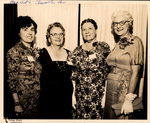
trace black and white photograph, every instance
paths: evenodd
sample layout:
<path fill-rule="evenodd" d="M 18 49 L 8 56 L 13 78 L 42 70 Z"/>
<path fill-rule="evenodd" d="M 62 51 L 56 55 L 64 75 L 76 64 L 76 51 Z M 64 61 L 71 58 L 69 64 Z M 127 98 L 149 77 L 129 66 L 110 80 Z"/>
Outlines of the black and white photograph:
<path fill-rule="evenodd" d="M 88 1 L 50 0 L 3 0 L 0 5 L 1 11 L 1 53 L 1 91 L 0 122 L 4 123 L 49 122 L 136 122 L 148 122 L 150 117 L 149 112 L 149 91 L 148 76 L 149 67 L 148 63 L 149 45 L 149 19 L 150 1 L 105 1 L 99 0 L 94 1 L 86 0 Z"/>

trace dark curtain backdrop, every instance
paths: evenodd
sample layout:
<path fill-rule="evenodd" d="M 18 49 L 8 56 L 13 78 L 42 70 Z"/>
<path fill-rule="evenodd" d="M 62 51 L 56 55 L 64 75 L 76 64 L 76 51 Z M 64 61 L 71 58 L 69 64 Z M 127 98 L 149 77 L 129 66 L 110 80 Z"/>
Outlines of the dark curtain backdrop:
<path fill-rule="evenodd" d="M 14 118 L 14 111 L 13 106 L 14 108 L 13 104 L 14 106 L 13 102 L 14 102 L 8 86 L 7 79 L 7 67 L 6 54 L 9 49 L 17 43 L 17 40 L 15 39 L 14 32 L 14 24 L 15 20 L 17 17 L 17 5 L 15 4 L 4 4 L 4 102 L 3 100 L 4 106 L 4 117 L 9 118 Z"/>

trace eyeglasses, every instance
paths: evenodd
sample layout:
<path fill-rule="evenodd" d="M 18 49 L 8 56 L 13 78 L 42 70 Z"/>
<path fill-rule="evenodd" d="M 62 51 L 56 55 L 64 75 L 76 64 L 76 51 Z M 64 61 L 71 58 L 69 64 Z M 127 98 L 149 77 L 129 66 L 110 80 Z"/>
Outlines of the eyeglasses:
<path fill-rule="evenodd" d="M 117 27 L 119 23 L 120 26 L 123 26 L 126 22 L 130 22 L 128 21 L 122 20 L 124 21 L 117 22 L 113 22 L 114 27 Z"/>
<path fill-rule="evenodd" d="M 65 35 L 62 33 L 57 34 L 59 33 L 57 33 L 53 33 L 55 34 L 49 34 L 52 35 L 54 38 L 60 36 L 58 37 L 63 37 Z"/>

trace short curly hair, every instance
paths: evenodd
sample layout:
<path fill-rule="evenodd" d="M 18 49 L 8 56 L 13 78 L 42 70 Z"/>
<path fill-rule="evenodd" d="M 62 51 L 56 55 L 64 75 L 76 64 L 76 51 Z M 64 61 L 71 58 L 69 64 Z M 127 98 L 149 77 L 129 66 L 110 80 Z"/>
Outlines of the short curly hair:
<path fill-rule="evenodd" d="M 16 19 L 15 23 L 15 27 L 17 35 L 18 34 L 20 33 L 20 29 L 26 27 L 30 27 L 32 23 L 34 26 L 35 35 L 37 32 L 37 26 L 36 22 L 32 19 L 30 18 L 32 17 L 26 16 L 20 16 Z"/>
<path fill-rule="evenodd" d="M 84 23 L 88 23 L 89 22 L 93 24 L 96 30 L 98 29 L 97 23 L 92 19 L 88 18 L 88 19 L 83 20 L 81 24 L 81 30 Z"/>
<path fill-rule="evenodd" d="M 115 18 L 120 16 L 124 16 L 126 21 L 129 21 L 129 31 L 132 35 L 133 31 L 133 18 L 131 14 L 129 14 L 131 13 L 127 11 L 123 11 L 119 10 L 119 11 L 114 12 L 111 17 L 112 21 L 111 28 L 112 31 L 111 31 L 114 36 L 116 44 L 120 39 L 120 36 L 117 35 L 114 30 L 114 22 Z"/>
<path fill-rule="evenodd" d="M 62 29 L 64 35 L 63 38 L 63 42 L 62 47 L 64 45 L 65 41 L 65 30 L 62 24 L 58 22 L 54 22 L 54 23 L 48 25 L 47 31 L 46 34 L 47 46 L 50 46 L 51 44 L 49 41 L 50 36 L 50 32 L 53 27 L 58 27 Z"/>

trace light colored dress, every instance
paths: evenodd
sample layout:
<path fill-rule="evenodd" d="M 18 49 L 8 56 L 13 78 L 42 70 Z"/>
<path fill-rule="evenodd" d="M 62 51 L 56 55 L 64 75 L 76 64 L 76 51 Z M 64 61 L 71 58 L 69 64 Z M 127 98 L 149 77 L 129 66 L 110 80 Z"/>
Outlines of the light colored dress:
<path fill-rule="evenodd" d="M 37 59 L 39 55 L 39 49 L 35 48 L 36 49 L 26 47 L 22 42 L 20 42 L 18 43 L 8 51 L 7 56 L 7 62 L 8 80 L 9 86 L 12 93 L 17 93 L 19 98 L 19 101 L 23 109 L 23 113 L 22 118 L 37 118 L 38 110 L 38 102 L 40 90 L 40 75 L 42 67 L 41 66 Z"/>
<path fill-rule="evenodd" d="M 115 104 L 119 102 L 124 102 L 126 94 L 128 93 L 129 86 L 132 73 L 131 65 L 143 65 L 143 57 L 144 55 L 143 50 L 143 46 L 142 42 L 139 37 L 135 36 L 131 39 L 130 40 L 131 44 L 128 45 L 123 48 L 120 48 L 119 42 L 117 43 L 115 47 L 112 51 L 108 56 L 106 60 L 108 65 L 112 67 L 111 68 L 109 75 L 107 77 L 107 85 L 105 110 L 104 113 L 104 118 L 108 119 L 112 119 L 116 118 L 116 117 L 112 108 L 111 107 L 112 104 Z"/>
<path fill-rule="evenodd" d="M 110 51 L 110 49 L 107 43 L 103 42 L 96 42 L 93 49 L 89 51 L 83 49 L 82 46 L 82 45 L 78 47 L 73 51 L 68 58 L 68 61 L 70 61 L 73 63 L 74 67 L 71 78 L 73 80 L 76 82 L 75 90 L 76 102 L 76 109 L 73 114 L 73 118 L 76 119 L 101 119 L 103 111 L 101 103 L 103 95 L 104 95 L 104 89 L 106 77 L 107 76 L 109 71 L 107 67 L 105 59 L 108 55 Z"/>

